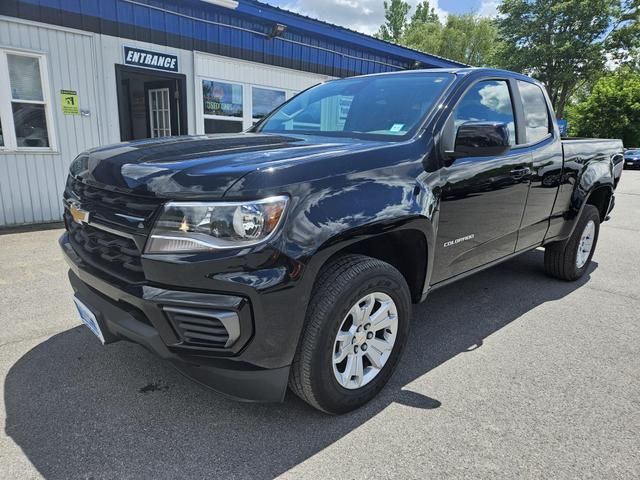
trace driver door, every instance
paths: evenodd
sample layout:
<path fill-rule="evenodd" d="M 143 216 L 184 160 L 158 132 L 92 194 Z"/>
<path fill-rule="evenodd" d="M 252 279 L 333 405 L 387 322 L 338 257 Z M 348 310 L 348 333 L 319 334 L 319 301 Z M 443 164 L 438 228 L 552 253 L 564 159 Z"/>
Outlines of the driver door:
<path fill-rule="evenodd" d="M 517 149 L 516 144 L 515 113 L 510 84 L 507 80 L 481 80 L 471 86 L 458 102 L 445 126 L 443 138 L 444 150 L 453 150 L 457 127 L 466 122 L 473 121 L 501 122 L 508 125 L 512 149 L 505 154 L 498 156 L 468 156 L 456 159 L 448 166 L 441 169 L 443 186 L 441 196 L 433 280 L 436 283 L 514 253 L 529 188 L 531 154 Z"/>

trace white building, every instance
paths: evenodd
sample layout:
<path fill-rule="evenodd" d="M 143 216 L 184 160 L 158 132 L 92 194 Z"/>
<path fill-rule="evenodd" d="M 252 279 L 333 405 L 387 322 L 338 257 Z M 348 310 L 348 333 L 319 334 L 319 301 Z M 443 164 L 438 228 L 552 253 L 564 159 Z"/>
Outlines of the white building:
<path fill-rule="evenodd" d="M 61 199 L 69 164 L 79 152 L 98 145 L 159 136 L 241 131 L 290 96 L 327 78 L 410 68 L 458 66 L 455 62 L 428 55 L 250 0 L 170 0 L 162 3 L 145 0 L 105 0 L 86 2 L 60 0 L 1 0 L 0 5 L 0 227 L 60 221 L 62 216 Z"/>

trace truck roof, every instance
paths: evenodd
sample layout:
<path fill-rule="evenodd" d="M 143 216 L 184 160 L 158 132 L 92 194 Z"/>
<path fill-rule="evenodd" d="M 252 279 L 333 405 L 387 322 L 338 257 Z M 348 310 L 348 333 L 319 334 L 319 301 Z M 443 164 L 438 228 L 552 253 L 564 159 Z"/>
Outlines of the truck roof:
<path fill-rule="evenodd" d="M 365 75 L 361 75 L 364 77 L 374 76 L 401 75 L 427 73 L 449 73 L 459 75 L 467 75 L 481 72 L 494 75 L 505 78 L 513 78 L 540 83 L 538 80 L 523 74 L 507 70 L 484 67 L 454 67 L 450 68 L 435 68 L 425 69 L 405 70 L 389 72 L 384 72 Z"/>

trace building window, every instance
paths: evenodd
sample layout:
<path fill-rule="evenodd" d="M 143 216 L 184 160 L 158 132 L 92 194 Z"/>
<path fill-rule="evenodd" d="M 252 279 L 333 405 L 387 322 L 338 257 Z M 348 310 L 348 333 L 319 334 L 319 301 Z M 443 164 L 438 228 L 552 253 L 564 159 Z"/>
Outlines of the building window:
<path fill-rule="evenodd" d="M 216 81 L 202 80 L 203 102 L 203 110 L 205 121 L 205 133 L 215 133 L 238 132 L 243 130 L 243 117 L 244 113 L 243 104 L 243 86 L 238 84 Z M 217 129 L 219 126 L 222 130 Z"/>
<path fill-rule="evenodd" d="M 285 101 L 286 95 L 284 91 L 264 88 L 256 87 L 252 87 L 252 118 L 254 122 L 259 120 L 269 114 L 273 110 Z"/>
<path fill-rule="evenodd" d="M 230 80 L 216 80 L 198 77 L 196 81 L 197 89 L 202 92 L 202 98 L 198 100 L 197 110 L 201 118 L 197 132 L 207 134 L 241 132 L 249 128 L 284 103 L 291 92 L 277 86 L 257 86 L 247 83 Z"/>
<path fill-rule="evenodd" d="M 45 58 L 41 55 L 10 51 L 0 50 L 0 146 L 10 149 L 50 149 L 52 145 L 51 114 L 46 75 Z"/>

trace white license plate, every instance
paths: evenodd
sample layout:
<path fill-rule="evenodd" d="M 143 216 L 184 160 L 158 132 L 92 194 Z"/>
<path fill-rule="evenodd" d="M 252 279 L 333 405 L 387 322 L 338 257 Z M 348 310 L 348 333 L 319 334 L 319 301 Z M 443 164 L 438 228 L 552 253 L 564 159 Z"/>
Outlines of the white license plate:
<path fill-rule="evenodd" d="M 628 165 L 634 165 L 634 162 L 629 161 L 625 163 Z"/>
<path fill-rule="evenodd" d="M 84 324 L 98 337 L 102 344 L 106 343 L 94 313 L 84 304 L 76 297 L 73 297 L 73 300 L 79 313 L 81 319 Z"/>

